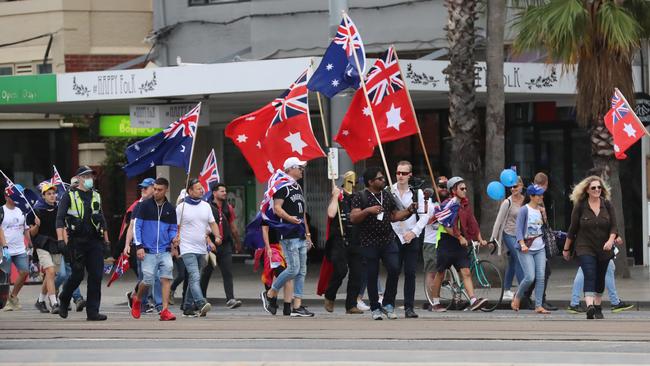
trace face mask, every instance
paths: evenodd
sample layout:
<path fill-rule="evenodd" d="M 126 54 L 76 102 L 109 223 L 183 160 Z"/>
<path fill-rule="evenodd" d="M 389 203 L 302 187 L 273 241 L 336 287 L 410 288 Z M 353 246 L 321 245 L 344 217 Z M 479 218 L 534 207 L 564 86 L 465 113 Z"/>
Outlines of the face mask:
<path fill-rule="evenodd" d="M 83 185 L 84 183 L 84 187 L 89 190 L 93 188 L 93 179 L 91 178 L 87 178 L 89 179 L 85 179 Z"/>

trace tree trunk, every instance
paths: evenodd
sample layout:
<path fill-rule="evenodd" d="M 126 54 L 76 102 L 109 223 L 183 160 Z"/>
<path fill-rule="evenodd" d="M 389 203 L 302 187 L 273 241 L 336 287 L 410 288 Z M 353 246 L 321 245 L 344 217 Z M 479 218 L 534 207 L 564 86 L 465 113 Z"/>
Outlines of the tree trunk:
<path fill-rule="evenodd" d="M 615 210 L 618 232 L 623 240 L 623 244 L 619 246 L 620 252 L 615 260 L 617 273 L 624 278 L 630 278 L 630 272 L 627 260 L 627 244 L 625 238 L 625 225 L 621 184 L 619 176 L 619 162 L 614 159 L 613 154 L 613 148 L 611 142 L 611 136 L 605 126 L 602 117 L 594 125 L 590 130 L 594 167 L 598 169 L 605 180 L 611 186 L 611 201 Z"/>
<path fill-rule="evenodd" d="M 445 0 L 445 5 L 449 11 L 446 29 L 449 46 L 449 52 L 450 62 L 443 72 L 448 76 L 450 109 L 449 114 L 449 125 L 452 142 L 452 155 L 449 159 L 453 175 L 462 177 L 469 182 L 469 197 L 474 197 L 473 191 L 478 188 L 477 180 L 481 165 L 479 150 L 479 126 L 475 108 L 476 104 L 475 91 L 475 76 L 474 72 L 475 60 L 474 52 L 475 42 L 475 33 L 474 24 L 477 16 L 476 7 L 477 0 Z"/>
<path fill-rule="evenodd" d="M 503 50 L 506 5 L 504 0 L 490 0 L 487 5 L 487 53 L 486 57 L 487 73 L 487 90 L 485 140 L 485 165 L 482 188 L 486 186 L 492 180 L 499 180 L 499 175 L 505 164 L 504 134 L 505 126 L 505 103 L 503 69 L 504 49 Z M 483 231 L 483 237 L 489 237 L 492 227 L 497 215 L 499 203 L 489 198 L 485 189 L 481 189 L 481 227 Z"/>

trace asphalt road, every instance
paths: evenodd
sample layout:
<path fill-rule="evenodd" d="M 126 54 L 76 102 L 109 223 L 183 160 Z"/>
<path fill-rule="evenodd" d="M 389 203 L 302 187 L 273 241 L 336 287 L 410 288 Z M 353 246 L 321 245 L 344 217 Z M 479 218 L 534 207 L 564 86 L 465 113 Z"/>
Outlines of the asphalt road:
<path fill-rule="evenodd" d="M 551 364 L 556 365 L 596 364 L 611 365 L 650 365 L 650 311 L 632 311 L 616 314 L 605 312 L 606 319 L 601 321 L 585 321 L 583 315 L 573 315 L 560 311 L 548 316 L 536 315 L 529 311 L 514 312 L 501 310 L 492 313 L 452 312 L 441 314 L 419 311 L 420 319 L 403 319 L 401 311 L 399 320 L 372 321 L 369 315 L 345 315 L 340 307 L 332 314 L 326 313 L 321 307 L 311 306 L 317 317 L 300 319 L 267 315 L 258 304 L 248 301 L 241 309 L 229 310 L 218 307 L 205 318 L 180 318 L 174 322 L 159 322 L 157 315 L 145 314 L 138 320 L 131 319 L 125 304 L 106 304 L 101 308 L 110 318 L 105 322 L 86 322 L 84 313 L 71 312 L 68 319 L 64 320 L 55 315 L 40 314 L 29 304 L 19 312 L 0 312 L 0 364 L 90 364 L 112 365 L 210 364 L 219 363 L 245 365 L 331 364 L 344 365 L 392 364 L 521 365 Z"/>

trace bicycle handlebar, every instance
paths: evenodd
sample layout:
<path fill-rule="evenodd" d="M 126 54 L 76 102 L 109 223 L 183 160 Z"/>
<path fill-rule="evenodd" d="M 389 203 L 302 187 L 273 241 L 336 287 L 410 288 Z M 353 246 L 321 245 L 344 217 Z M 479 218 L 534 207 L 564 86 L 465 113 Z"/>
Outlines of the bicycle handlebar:
<path fill-rule="evenodd" d="M 492 245 L 492 249 L 489 255 L 493 255 L 496 251 L 500 244 L 497 239 L 493 239 L 489 241 L 488 240 L 487 245 L 493 244 Z M 481 242 L 472 240 L 472 245 L 475 249 L 480 247 L 480 243 Z"/>

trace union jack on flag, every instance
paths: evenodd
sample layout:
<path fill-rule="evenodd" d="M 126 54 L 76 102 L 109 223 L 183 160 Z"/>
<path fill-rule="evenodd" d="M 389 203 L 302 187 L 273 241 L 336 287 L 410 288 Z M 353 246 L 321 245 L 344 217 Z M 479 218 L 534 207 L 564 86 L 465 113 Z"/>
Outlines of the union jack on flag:
<path fill-rule="evenodd" d="M 452 226 L 455 219 L 457 217 L 460 206 L 460 204 L 456 198 L 449 199 L 440 206 L 435 206 L 433 216 L 433 221 L 437 221 L 444 226 L 448 228 Z"/>
<path fill-rule="evenodd" d="M 205 200 L 209 201 L 212 195 L 211 190 L 214 185 L 220 181 L 220 175 L 219 175 L 215 151 L 212 149 L 207 158 L 200 173 L 198 178 L 205 191 L 204 198 Z"/>
<path fill-rule="evenodd" d="M 337 44 L 342 46 L 345 51 L 348 58 L 353 56 L 353 50 L 361 50 L 365 54 L 364 46 L 360 35 L 355 25 L 347 14 L 343 14 L 343 20 L 339 26 L 333 42 Z"/>
<path fill-rule="evenodd" d="M 283 188 L 292 184 L 296 184 L 295 180 L 287 174 L 281 170 L 277 170 L 268 180 L 267 189 L 264 194 L 263 199 L 260 205 L 260 209 L 263 219 L 268 220 L 271 218 L 270 214 L 274 215 L 272 203 L 274 194 Z"/>
<path fill-rule="evenodd" d="M 271 126 L 284 121 L 295 116 L 308 113 L 307 94 L 307 76 L 308 68 L 300 75 L 296 81 L 292 83 L 286 91 L 273 100 L 272 104 L 276 111 L 276 114 L 271 123 Z"/>
<path fill-rule="evenodd" d="M 118 279 L 127 272 L 130 267 L 129 258 L 126 254 L 122 253 L 119 257 L 115 263 L 115 269 L 108 282 L 106 287 L 109 287 L 114 281 Z"/>
<path fill-rule="evenodd" d="M 368 73 L 366 80 L 368 95 L 374 105 L 379 105 L 385 96 L 396 92 L 404 88 L 404 82 L 402 78 L 396 55 L 393 47 L 390 47 L 375 63 Z"/>
<path fill-rule="evenodd" d="M 194 138 L 198 124 L 200 111 L 201 107 L 200 101 L 197 105 L 179 119 L 173 123 L 163 131 L 165 139 L 175 138 L 180 132 L 182 137 L 189 137 Z"/>
<path fill-rule="evenodd" d="M 616 90 L 611 100 L 611 107 L 613 112 L 612 115 L 612 120 L 613 124 L 615 124 L 625 117 L 629 111 L 629 107 L 623 98 L 620 95 L 620 91 Z"/>

